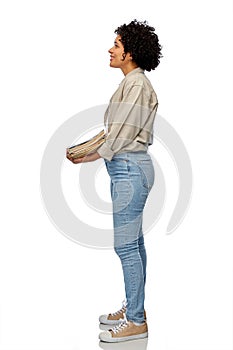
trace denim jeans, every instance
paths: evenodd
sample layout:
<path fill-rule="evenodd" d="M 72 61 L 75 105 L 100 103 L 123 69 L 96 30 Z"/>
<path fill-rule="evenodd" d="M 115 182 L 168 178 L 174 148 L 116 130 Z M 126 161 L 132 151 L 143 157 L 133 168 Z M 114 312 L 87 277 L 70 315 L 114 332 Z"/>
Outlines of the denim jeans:
<path fill-rule="evenodd" d="M 111 193 L 113 209 L 114 243 L 114 249 L 121 261 L 123 271 L 127 304 L 127 310 L 126 315 L 127 319 L 133 322 L 144 323 L 144 305 L 145 293 L 146 271 L 146 254 L 142 226 L 143 212 L 148 195 L 154 183 L 154 170 L 152 161 L 150 155 L 146 152 L 128 152 L 126 153 L 118 154 L 113 157 L 111 161 L 105 160 L 106 167 L 111 180 Z"/>

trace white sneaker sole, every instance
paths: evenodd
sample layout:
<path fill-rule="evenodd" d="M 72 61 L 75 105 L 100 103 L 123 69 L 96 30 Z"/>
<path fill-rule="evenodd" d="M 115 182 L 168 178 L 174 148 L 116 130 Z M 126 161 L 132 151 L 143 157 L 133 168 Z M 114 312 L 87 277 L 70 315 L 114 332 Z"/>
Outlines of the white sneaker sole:
<path fill-rule="evenodd" d="M 148 336 L 148 332 L 143 333 L 136 335 L 134 335 L 126 337 L 117 337 L 119 338 L 110 337 L 103 332 L 104 333 L 100 333 L 99 338 L 101 341 L 109 343 L 115 343 L 128 341 L 133 340 L 147 338 Z"/>

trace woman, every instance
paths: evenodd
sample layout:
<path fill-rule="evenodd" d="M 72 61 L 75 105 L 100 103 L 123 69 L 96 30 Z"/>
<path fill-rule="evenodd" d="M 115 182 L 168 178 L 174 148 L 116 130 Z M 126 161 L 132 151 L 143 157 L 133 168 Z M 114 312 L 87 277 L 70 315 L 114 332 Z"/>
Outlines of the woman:
<path fill-rule="evenodd" d="M 154 170 L 150 155 L 146 152 L 153 141 L 153 124 L 158 104 L 157 97 L 150 82 L 144 73 L 145 70 L 150 71 L 155 69 L 159 65 L 161 54 L 161 47 L 154 29 L 145 22 L 135 20 L 127 25 L 123 24 L 114 31 L 117 35 L 113 47 L 109 50 L 110 56 L 110 66 L 121 69 L 125 77 L 112 97 L 105 114 L 105 123 L 107 131 L 106 141 L 97 151 L 82 158 L 72 160 L 67 154 L 67 157 L 74 163 L 78 163 L 94 161 L 100 158 L 104 159 L 111 181 L 111 192 L 113 207 L 114 241 L 114 249 L 121 261 L 124 276 L 126 303 L 118 312 L 106 315 L 101 315 L 99 319 L 102 324 L 116 325 L 108 331 L 100 333 L 100 340 L 107 342 L 117 342 L 147 337 L 148 332 L 144 308 L 146 272 L 146 254 L 142 229 L 142 222 L 143 210 L 149 193 L 154 181 Z"/>

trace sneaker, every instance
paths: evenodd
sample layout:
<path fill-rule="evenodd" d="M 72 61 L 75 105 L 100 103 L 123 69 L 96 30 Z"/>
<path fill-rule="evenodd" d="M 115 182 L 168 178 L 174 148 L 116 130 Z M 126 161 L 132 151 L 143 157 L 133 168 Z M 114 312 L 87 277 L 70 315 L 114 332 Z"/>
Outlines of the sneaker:
<path fill-rule="evenodd" d="M 105 314 L 100 316 L 99 318 L 99 322 L 106 325 L 116 325 L 121 323 L 125 320 L 126 320 L 125 314 L 126 310 L 126 303 L 127 302 L 123 301 L 121 309 L 113 313 L 111 313 L 107 315 Z"/>
<path fill-rule="evenodd" d="M 122 308 L 119 310 L 113 313 L 101 315 L 99 318 L 99 322 L 102 324 L 107 325 L 116 325 L 121 323 L 126 320 L 126 307 L 127 303 L 128 302 L 124 301 L 122 303 Z M 146 322 L 146 312 L 144 309 L 144 318 Z"/>
<path fill-rule="evenodd" d="M 119 325 L 107 331 L 99 333 L 99 339 L 104 342 L 113 343 L 122 342 L 126 341 L 140 339 L 149 337 L 148 336 L 148 329 L 147 324 L 145 321 L 143 324 L 139 325 L 135 325 L 133 322 L 129 321 L 124 321 Z"/>

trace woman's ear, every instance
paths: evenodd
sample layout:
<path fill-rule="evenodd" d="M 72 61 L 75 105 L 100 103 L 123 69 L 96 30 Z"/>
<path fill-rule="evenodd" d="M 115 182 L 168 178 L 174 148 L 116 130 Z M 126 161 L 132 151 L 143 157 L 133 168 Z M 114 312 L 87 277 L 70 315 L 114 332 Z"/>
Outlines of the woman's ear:
<path fill-rule="evenodd" d="M 124 61 L 126 57 L 126 53 L 124 52 L 122 55 L 122 59 L 120 60 Z"/>
<path fill-rule="evenodd" d="M 123 53 L 122 56 L 122 61 L 124 61 L 127 57 L 127 60 L 132 61 L 133 59 L 131 54 L 129 53 Z"/>

